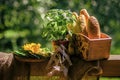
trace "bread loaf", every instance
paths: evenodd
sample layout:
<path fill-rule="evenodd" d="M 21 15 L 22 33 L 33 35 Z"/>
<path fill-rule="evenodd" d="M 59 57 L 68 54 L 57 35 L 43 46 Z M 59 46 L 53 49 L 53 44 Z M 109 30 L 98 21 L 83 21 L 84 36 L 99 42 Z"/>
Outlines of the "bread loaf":
<path fill-rule="evenodd" d="M 98 21 L 94 16 L 90 16 L 90 18 L 88 20 L 88 28 L 87 26 L 88 37 L 91 39 L 96 39 L 100 38 L 100 26 Z"/>
<path fill-rule="evenodd" d="M 81 33 L 87 36 L 87 32 L 86 29 L 87 25 L 85 16 L 82 14 L 79 16 L 80 25 L 81 29 Z"/>
<path fill-rule="evenodd" d="M 86 23 L 85 21 L 86 24 L 84 25 L 86 25 L 82 33 L 87 36 L 88 36 L 87 30 L 88 24 L 88 20 L 90 16 L 86 9 L 82 9 L 80 12 L 80 15 L 84 15 L 85 19 Z"/>
<path fill-rule="evenodd" d="M 80 16 L 82 13 L 85 17 L 86 19 L 86 23 L 87 22 L 90 16 L 89 15 L 86 9 L 82 9 L 80 12 Z"/>

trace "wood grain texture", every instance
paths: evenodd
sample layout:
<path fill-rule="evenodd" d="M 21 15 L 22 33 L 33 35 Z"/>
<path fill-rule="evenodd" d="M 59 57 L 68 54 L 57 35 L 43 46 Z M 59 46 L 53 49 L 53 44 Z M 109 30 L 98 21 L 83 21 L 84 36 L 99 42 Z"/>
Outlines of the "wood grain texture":
<path fill-rule="evenodd" d="M 110 55 L 110 58 L 107 60 L 102 60 L 101 59 L 100 64 L 103 70 L 103 72 L 102 76 L 120 76 L 120 55 Z M 38 75 L 42 76 L 46 76 L 47 75 L 46 66 L 48 62 L 49 61 L 45 61 L 41 62 L 35 62 L 29 63 L 30 65 L 30 75 L 33 76 L 40 76 Z M 90 61 L 88 62 L 87 60 L 86 64 L 88 64 L 92 62 Z M 80 69 L 78 68 L 77 67 L 78 70 L 77 71 Z"/>
<path fill-rule="evenodd" d="M 39 76 L 43 77 L 48 75 L 47 74 L 49 71 L 46 70 L 46 65 L 47 67 L 48 60 L 41 62 L 23 62 L 15 60 L 14 62 L 14 66 L 11 67 L 13 67 L 9 74 L 12 75 L 13 75 L 13 80 L 30 80 L 30 77 L 33 76 Z M 103 70 L 103 74 L 100 76 L 111 77 L 120 77 L 120 55 L 110 55 L 110 58 L 107 60 L 100 60 L 100 65 Z M 75 59 L 77 58 L 75 58 L 72 66 L 71 67 L 69 72 L 70 72 L 69 74 L 71 75 L 68 75 L 73 77 L 73 79 L 79 77 L 77 78 L 81 77 L 79 76 L 80 74 L 78 74 L 78 75 L 76 74 L 80 72 L 81 73 L 81 69 L 83 67 L 79 67 L 82 65 L 80 61 L 77 61 L 80 59 L 76 60 Z M 85 65 L 84 63 L 84 66 L 91 65 L 93 66 L 94 65 L 94 61 L 84 61 Z M 59 76 L 60 80 L 68 80 L 62 76 L 64 75 L 60 73 L 59 73 L 54 76 Z"/>
<path fill-rule="evenodd" d="M 101 65 L 103 69 L 103 73 L 102 76 L 107 76 L 108 77 L 112 76 L 119 77 L 120 75 L 120 55 L 110 55 L 110 58 L 107 60 L 105 60 L 101 61 Z"/>

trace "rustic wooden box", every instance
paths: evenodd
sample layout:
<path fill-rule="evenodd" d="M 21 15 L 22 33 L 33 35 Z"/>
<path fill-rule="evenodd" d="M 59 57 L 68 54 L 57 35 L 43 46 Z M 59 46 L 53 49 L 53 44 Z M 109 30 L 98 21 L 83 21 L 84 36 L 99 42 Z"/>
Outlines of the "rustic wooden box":
<path fill-rule="evenodd" d="M 82 54 L 81 55 L 84 60 L 90 61 L 94 60 L 107 59 L 109 58 L 110 52 L 111 42 L 112 38 L 106 34 L 102 33 L 101 34 L 101 38 L 99 39 L 91 39 L 86 36 L 82 34 L 76 34 L 77 38 L 76 36 L 77 43 L 76 44 L 74 44 L 78 46 L 76 48 L 78 53 L 77 54 L 80 53 L 78 54 Z"/>

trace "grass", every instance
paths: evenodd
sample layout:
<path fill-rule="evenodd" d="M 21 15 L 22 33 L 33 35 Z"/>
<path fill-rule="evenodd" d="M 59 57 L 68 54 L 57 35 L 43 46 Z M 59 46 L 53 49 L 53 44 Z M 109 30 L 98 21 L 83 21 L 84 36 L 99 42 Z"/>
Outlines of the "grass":
<path fill-rule="evenodd" d="M 44 76 L 32 76 L 31 75 L 30 80 L 59 80 L 59 77 L 57 76 L 50 77 Z"/>
<path fill-rule="evenodd" d="M 59 77 L 57 76 L 50 77 L 44 76 L 32 76 L 31 75 L 30 80 L 59 80 Z M 120 78 L 118 77 L 100 77 L 100 80 L 120 80 Z"/>
<path fill-rule="evenodd" d="M 118 77 L 101 77 L 100 80 L 120 80 L 120 78 Z"/>

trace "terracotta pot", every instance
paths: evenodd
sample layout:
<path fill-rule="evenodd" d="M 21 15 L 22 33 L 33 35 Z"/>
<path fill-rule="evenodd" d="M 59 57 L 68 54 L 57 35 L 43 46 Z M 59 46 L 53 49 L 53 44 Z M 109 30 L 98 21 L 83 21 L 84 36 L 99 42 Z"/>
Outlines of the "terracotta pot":
<path fill-rule="evenodd" d="M 111 42 L 112 38 L 106 34 L 102 33 L 101 34 L 101 38 L 97 39 L 91 39 L 86 36 L 82 34 L 76 34 L 75 39 L 76 37 L 75 48 L 76 50 L 77 48 L 76 53 L 79 54 L 80 54 L 83 59 L 89 61 L 103 59 L 108 59 L 110 54 L 110 52 Z"/>

